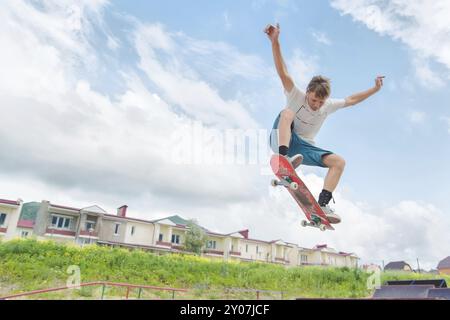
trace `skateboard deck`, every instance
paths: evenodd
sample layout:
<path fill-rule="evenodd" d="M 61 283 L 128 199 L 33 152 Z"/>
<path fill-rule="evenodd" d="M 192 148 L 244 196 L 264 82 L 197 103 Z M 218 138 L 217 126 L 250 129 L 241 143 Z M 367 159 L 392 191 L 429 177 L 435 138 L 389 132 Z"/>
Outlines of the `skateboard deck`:
<path fill-rule="evenodd" d="M 272 169 L 274 173 L 280 180 L 272 180 L 272 186 L 283 186 L 287 189 L 304 213 L 308 221 L 302 220 L 302 226 L 309 226 L 318 228 L 323 231 L 327 230 L 335 230 L 331 225 L 322 209 L 320 207 L 314 197 L 304 183 L 298 176 L 295 170 L 289 162 L 287 158 L 278 154 L 274 154 L 271 158 L 270 163 Z"/>

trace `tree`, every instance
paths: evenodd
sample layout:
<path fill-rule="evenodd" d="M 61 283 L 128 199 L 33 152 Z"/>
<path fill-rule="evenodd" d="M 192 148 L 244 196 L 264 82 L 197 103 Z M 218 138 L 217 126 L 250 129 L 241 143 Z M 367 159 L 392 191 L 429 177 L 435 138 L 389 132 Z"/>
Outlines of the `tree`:
<path fill-rule="evenodd" d="M 190 252 L 193 252 L 199 255 L 201 254 L 202 248 L 206 246 L 207 237 L 205 232 L 202 228 L 198 226 L 197 222 L 194 220 L 189 220 L 187 224 L 188 229 L 186 234 L 185 245 L 185 249 Z"/>

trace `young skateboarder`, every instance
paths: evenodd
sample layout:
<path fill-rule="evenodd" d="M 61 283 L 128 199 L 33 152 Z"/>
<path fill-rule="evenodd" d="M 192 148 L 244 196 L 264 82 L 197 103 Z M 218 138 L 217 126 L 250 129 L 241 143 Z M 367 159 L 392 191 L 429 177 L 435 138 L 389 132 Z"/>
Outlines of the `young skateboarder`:
<path fill-rule="evenodd" d="M 354 94 L 344 99 L 330 99 L 330 80 L 322 76 L 316 76 L 312 78 L 305 91 L 297 88 L 288 72 L 282 56 L 279 41 L 280 28 L 278 23 L 277 26 L 268 25 L 264 31 L 271 41 L 274 60 L 277 72 L 281 80 L 287 99 L 286 107 L 281 112 L 276 119 L 270 137 L 271 147 L 273 151 L 287 157 L 295 169 L 301 164 L 328 168 L 328 172 L 325 178 L 323 189 L 317 201 L 330 221 L 340 222 L 340 218 L 329 205 L 330 201 L 345 167 L 345 160 L 333 152 L 316 147 L 314 139 L 327 116 L 339 109 L 357 104 L 379 91 L 383 85 L 383 76 L 378 76 L 375 80 L 375 86 L 366 91 Z"/>

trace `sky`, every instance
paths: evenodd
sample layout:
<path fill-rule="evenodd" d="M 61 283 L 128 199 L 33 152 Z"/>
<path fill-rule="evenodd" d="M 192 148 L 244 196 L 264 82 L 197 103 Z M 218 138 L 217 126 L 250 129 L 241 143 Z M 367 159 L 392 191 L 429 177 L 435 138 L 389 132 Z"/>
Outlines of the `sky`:
<path fill-rule="evenodd" d="M 0 198 L 33 201 L 49 200 L 53 203 L 84 208 L 95 204 L 112 213 L 126 203 L 131 217 L 154 219 L 177 214 L 188 219 L 195 219 L 208 230 L 225 233 L 249 228 L 251 238 L 269 241 L 279 239 L 306 247 L 324 243 L 340 251 L 355 252 L 361 259 L 360 264 L 405 260 L 415 268 L 419 258 L 421 268 L 436 268 L 439 261 L 450 254 L 450 206 L 448 202 L 450 173 L 450 89 L 450 5 L 449 1 L 363 0 L 302 1 L 284 0 L 220 1 L 143 1 L 85 0 L 81 1 L 25 0 L 8 0 L 0 2 Z M 289 71 L 298 87 L 305 88 L 312 76 L 320 74 L 332 79 L 332 98 L 342 98 L 371 88 L 377 75 L 386 77 L 381 91 L 360 104 L 340 110 L 329 117 L 316 138 L 317 145 L 341 155 L 347 164 L 332 205 L 343 220 L 333 233 L 299 227 L 304 216 L 286 190 L 270 188 L 268 136 L 275 117 L 284 107 L 285 97 L 274 67 L 270 43 L 263 30 L 268 23 L 281 23 L 280 45 Z M 322 189 L 326 169 L 302 166 L 298 172 L 316 197 Z"/>

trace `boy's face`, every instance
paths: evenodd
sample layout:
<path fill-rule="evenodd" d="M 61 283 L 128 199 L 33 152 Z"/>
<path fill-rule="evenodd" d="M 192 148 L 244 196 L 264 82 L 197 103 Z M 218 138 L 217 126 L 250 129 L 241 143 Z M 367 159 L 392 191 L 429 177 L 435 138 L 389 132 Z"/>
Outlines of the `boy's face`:
<path fill-rule="evenodd" d="M 328 98 L 320 98 L 316 96 L 315 92 L 308 92 L 307 95 L 307 101 L 310 107 L 315 111 L 319 110 L 324 104 L 327 99 Z"/>

